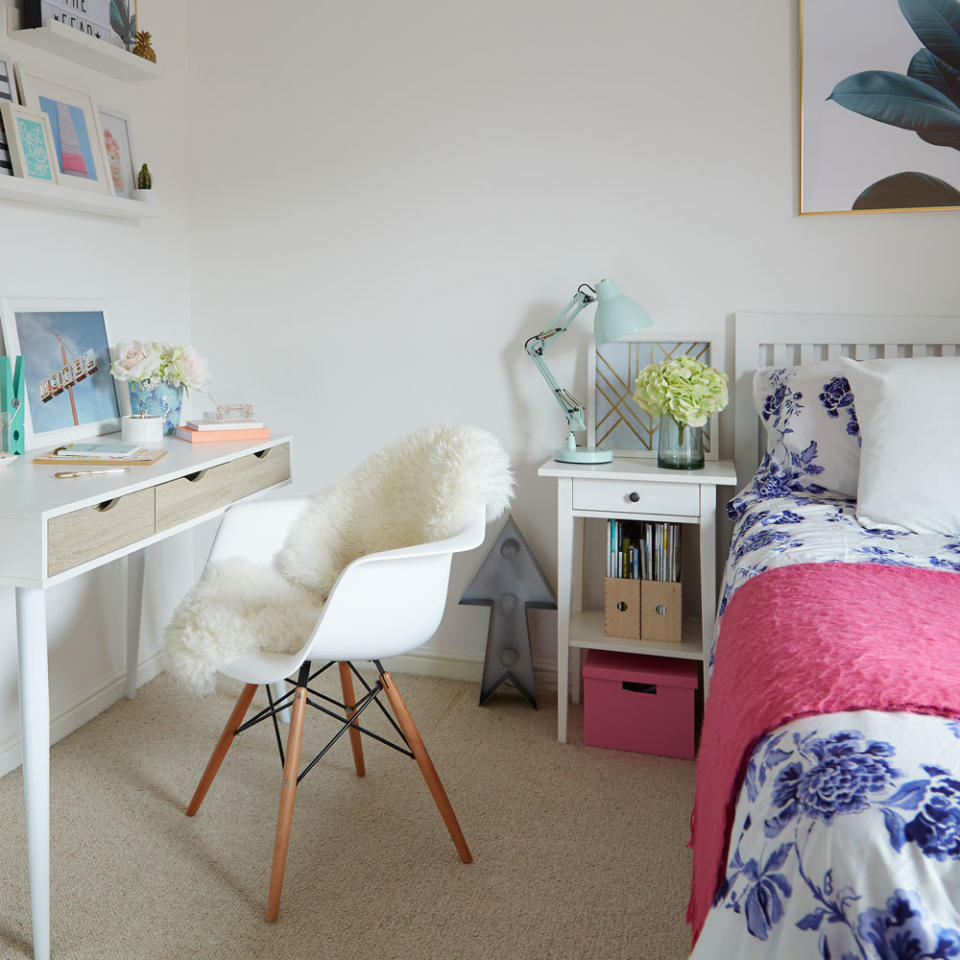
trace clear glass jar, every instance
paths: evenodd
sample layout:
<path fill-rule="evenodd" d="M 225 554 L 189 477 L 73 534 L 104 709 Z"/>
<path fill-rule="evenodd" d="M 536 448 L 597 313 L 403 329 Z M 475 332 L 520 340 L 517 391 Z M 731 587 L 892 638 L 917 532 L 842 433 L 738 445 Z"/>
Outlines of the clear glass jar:
<path fill-rule="evenodd" d="M 702 428 L 678 423 L 671 415 L 665 414 L 660 417 L 658 444 L 658 466 L 673 469 L 699 469 L 704 467 L 704 456 Z"/>

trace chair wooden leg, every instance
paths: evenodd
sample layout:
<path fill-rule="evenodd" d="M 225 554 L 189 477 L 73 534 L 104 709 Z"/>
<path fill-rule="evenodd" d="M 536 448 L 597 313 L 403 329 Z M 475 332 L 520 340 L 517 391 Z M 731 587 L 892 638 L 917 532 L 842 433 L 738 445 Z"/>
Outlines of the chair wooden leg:
<path fill-rule="evenodd" d="M 347 719 L 352 719 L 356 713 L 355 706 L 356 702 L 354 688 L 350 666 L 348 662 L 339 662 L 339 670 L 344 703 L 348 709 L 346 713 Z M 351 728 L 349 732 L 356 774 L 362 778 L 365 774 L 365 767 L 362 743 L 362 736 L 359 730 Z"/>
<path fill-rule="evenodd" d="M 282 779 L 280 800 L 271 870 L 271 876 L 266 916 L 267 921 L 277 921 L 287 855 L 302 744 L 306 703 L 306 689 L 298 685 L 294 694 L 288 741 Z"/>
<path fill-rule="evenodd" d="M 235 732 L 241 725 L 257 688 L 257 684 L 246 684 L 234 707 L 208 762 L 186 812 L 186 816 L 194 816 L 198 810 L 224 759 L 235 737 Z"/>
<path fill-rule="evenodd" d="M 382 673 L 380 679 L 401 728 L 413 753 L 420 770 L 445 823 L 462 862 L 467 863 L 472 862 L 472 857 L 446 793 L 414 723 L 389 673 Z"/>

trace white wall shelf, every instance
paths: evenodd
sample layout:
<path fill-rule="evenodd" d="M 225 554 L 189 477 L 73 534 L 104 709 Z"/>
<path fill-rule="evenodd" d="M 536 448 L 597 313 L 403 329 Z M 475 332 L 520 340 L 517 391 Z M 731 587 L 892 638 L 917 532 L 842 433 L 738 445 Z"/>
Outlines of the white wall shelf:
<path fill-rule="evenodd" d="M 7 7 L 7 29 L 9 38 L 38 48 L 117 79 L 129 82 L 134 82 L 158 78 L 163 75 L 157 65 L 134 54 L 51 19 L 42 27 L 30 29 L 19 29 L 20 22 L 19 11 L 14 7 Z"/>
<path fill-rule="evenodd" d="M 0 201 L 8 201 L 49 207 L 89 214 L 131 220 L 158 217 L 158 212 L 152 204 L 35 181 L 9 176 L 0 176 Z"/>

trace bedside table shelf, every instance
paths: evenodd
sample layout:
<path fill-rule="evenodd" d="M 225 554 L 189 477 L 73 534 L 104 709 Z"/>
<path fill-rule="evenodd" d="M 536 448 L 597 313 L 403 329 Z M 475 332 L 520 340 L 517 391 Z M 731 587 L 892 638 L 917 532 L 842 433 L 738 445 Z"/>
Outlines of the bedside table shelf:
<path fill-rule="evenodd" d="M 637 640 L 605 636 L 603 611 L 579 611 L 571 615 L 569 631 L 569 646 L 584 649 L 596 649 L 682 659 L 703 660 L 702 628 L 699 621 L 684 620 L 682 626 L 682 642 L 672 643 L 641 639 Z"/>
<path fill-rule="evenodd" d="M 568 698 L 579 703 L 580 689 L 581 650 L 597 649 L 688 660 L 702 661 L 712 639 L 717 603 L 716 530 L 717 486 L 736 486 L 736 472 L 731 460 L 708 461 L 702 469 L 687 471 L 658 468 L 654 460 L 616 458 L 609 464 L 587 465 L 562 463 L 551 459 L 540 466 L 537 475 L 557 481 L 557 608 L 558 741 L 567 742 Z M 582 610 L 584 521 L 610 518 L 689 524 L 699 527 L 700 621 L 684 621 L 681 643 L 671 643 L 606 637 L 602 612 Z M 704 673 L 704 697 L 709 681 Z"/>

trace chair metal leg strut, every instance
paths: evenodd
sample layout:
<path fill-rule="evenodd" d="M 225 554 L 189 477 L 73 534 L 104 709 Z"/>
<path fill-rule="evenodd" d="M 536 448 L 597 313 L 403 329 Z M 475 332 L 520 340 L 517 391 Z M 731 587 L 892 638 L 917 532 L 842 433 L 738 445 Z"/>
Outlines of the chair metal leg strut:
<path fill-rule="evenodd" d="M 361 733 L 415 760 L 442 817 L 461 860 L 465 863 L 472 863 L 472 857 L 447 795 L 407 708 L 392 678 L 378 661 L 373 661 L 378 673 L 377 680 L 370 685 L 351 662 L 338 662 L 343 702 L 339 701 L 313 688 L 311 682 L 335 664 L 333 660 L 312 673 L 310 660 L 301 665 L 296 681 L 288 679 L 291 689 L 278 699 L 267 686 L 268 706 L 243 721 L 258 685 L 246 684 L 224 728 L 187 811 L 191 817 L 197 812 L 235 736 L 267 719 L 272 720 L 283 770 L 266 917 L 267 921 L 275 921 L 278 916 L 297 785 L 344 734 L 349 732 L 356 774 L 364 777 L 365 769 Z M 300 771 L 300 765 L 305 715 L 307 705 L 337 721 L 340 727 L 317 755 Z M 362 725 L 359 721 L 364 711 L 375 703 L 402 742 L 396 743 Z M 285 751 L 277 722 L 278 713 L 291 708 L 290 727 Z M 353 682 L 355 676 L 364 692 L 357 698 Z M 378 699 L 381 692 L 385 693 L 393 713 Z"/>

